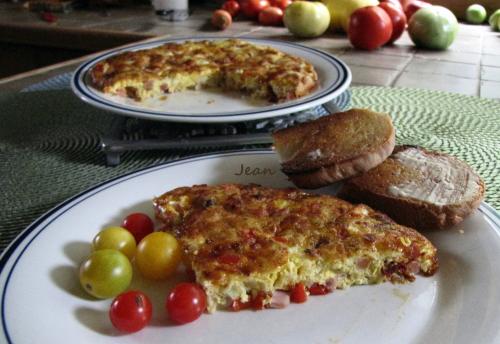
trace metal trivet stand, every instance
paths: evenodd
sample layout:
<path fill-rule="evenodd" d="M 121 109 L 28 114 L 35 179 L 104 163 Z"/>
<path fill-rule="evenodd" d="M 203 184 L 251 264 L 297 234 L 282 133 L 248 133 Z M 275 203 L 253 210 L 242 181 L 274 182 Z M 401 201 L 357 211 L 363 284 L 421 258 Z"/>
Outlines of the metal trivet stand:
<path fill-rule="evenodd" d="M 198 149 L 247 146 L 252 145 L 270 146 L 272 141 L 270 133 L 274 131 L 318 118 L 327 114 L 343 111 L 350 104 L 350 92 L 346 91 L 340 96 L 329 102 L 311 109 L 283 116 L 260 120 L 218 124 L 199 124 L 155 121 L 121 116 L 117 116 L 112 125 L 110 132 L 102 137 L 101 148 L 105 155 L 107 165 L 112 166 L 119 165 L 121 158 L 121 154 L 127 151 L 148 150 L 156 149 L 163 150 L 173 150 L 180 151 L 190 149 Z"/>

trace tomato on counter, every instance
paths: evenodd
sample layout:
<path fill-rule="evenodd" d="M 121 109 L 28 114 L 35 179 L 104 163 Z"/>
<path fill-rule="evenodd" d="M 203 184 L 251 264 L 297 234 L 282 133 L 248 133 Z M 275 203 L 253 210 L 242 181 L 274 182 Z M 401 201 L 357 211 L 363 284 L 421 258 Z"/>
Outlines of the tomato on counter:
<path fill-rule="evenodd" d="M 387 13 L 382 8 L 375 6 L 370 6 L 366 7 L 360 8 L 353 12 L 350 18 L 348 32 L 348 37 L 352 45 L 357 48 L 367 50 L 373 50 L 378 48 L 387 43 L 392 36 L 393 29 L 391 19 Z"/>
<path fill-rule="evenodd" d="M 406 16 L 401 7 L 397 7 L 391 2 L 383 2 L 378 5 L 388 14 L 390 18 L 392 23 L 392 34 L 387 44 L 390 44 L 397 40 L 403 33 L 406 28 L 407 22 Z"/>
<path fill-rule="evenodd" d="M 241 11 L 245 17 L 253 19 L 258 17 L 259 13 L 266 8 L 270 6 L 270 4 L 268 0 L 241 0 L 240 3 Z"/>
<path fill-rule="evenodd" d="M 282 9 L 278 7 L 275 7 L 271 6 L 266 8 L 259 13 L 258 20 L 260 24 L 264 25 L 275 26 L 282 25 L 283 23 L 283 16 L 284 14 Z"/>
<path fill-rule="evenodd" d="M 219 30 L 224 30 L 231 25 L 232 21 L 232 19 L 231 15 L 228 11 L 224 10 L 216 10 L 213 14 L 211 20 L 212 25 L 216 28 L 221 29 Z"/>
<path fill-rule="evenodd" d="M 227 1 L 223 4 L 222 9 L 226 11 L 233 17 L 237 16 L 240 11 L 240 5 L 237 1 L 233 0 L 228 0 L 230 1 Z"/>

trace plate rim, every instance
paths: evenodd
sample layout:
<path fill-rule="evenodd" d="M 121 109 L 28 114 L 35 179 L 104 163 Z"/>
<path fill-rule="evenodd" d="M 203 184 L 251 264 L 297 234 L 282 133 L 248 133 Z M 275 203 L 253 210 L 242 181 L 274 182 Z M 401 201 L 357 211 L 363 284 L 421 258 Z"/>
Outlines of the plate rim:
<path fill-rule="evenodd" d="M 242 155 L 265 155 L 276 154 L 272 149 L 261 149 L 260 148 L 243 150 L 239 149 L 227 151 L 208 152 L 169 161 L 135 170 L 109 179 L 90 187 L 79 193 L 63 201 L 40 216 L 17 235 L 5 249 L 0 256 L 0 275 L 4 274 L 4 270 L 9 262 L 14 259 L 13 263 L 8 272 L 4 283 L 0 285 L 2 292 L 0 297 L 1 333 L 6 339 L 8 343 L 13 343 L 8 331 L 5 314 L 5 304 L 6 294 L 11 276 L 18 262 L 30 245 L 47 226 L 56 219 L 67 211 L 93 195 L 117 184 L 142 175 L 173 166 L 209 159 L 220 158 Z M 500 213 L 493 207 L 489 204 L 483 201 L 477 209 L 492 222 L 493 229 L 500 233 Z M 51 220 L 42 229 L 26 242 L 27 236 L 40 226 L 40 224 L 49 219 Z M 14 253 L 24 242 L 25 244 L 17 256 L 12 257 Z M 58 211 L 63 211 L 58 214 Z"/>
<path fill-rule="evenodd" d="M 102 53 L 79 65 L 72 75 L 70 85 L 73 92 L 77 97 L 89 105 L 116 113 L 141 118 L 169 121 L 196 123 L 201 122 L 205 123 L 227 121 L 239 121 L 268 118 L 277 116 L 292 112 L 296 112 L 322 104 L 331 100 L 346 90 L 352 82 L 352 73 L 346 63 L 334 55 L 326 51 L 294 42 L 283 41 L 261 38 L 247 37 L 213 36 L 180 36 L 173 38 L 166 38 L 150 42 L 141 42 L 123 47 L 119 47 Z M 294 104 L 283 103 L 282 105 L 264 110 L 235 111 L 224 114 L 203 114 L 197 115 L 181 114 L 174 112 L 157 111 L 145 109 L 136 109 L 112 102 L 94 94 L 84 80 L 90 68 L 96 63 L 106 58 L 122 52 L 157 46 L 165 43 L 191 40 L 195 41 L 206 40 L 223 40 L 226 39 L 237 39 L 244 40 L 254 43 L 287 46 L 316 54 L 336 68 L 340 77 L 337 81 L 310 99 L 297 100 Z"/>

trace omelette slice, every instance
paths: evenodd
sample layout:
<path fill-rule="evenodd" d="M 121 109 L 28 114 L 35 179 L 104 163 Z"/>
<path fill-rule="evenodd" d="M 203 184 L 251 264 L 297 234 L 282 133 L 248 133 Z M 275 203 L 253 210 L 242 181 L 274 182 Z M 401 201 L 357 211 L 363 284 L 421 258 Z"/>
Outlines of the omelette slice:
<path fill-rule="evenodd" d="M 156 216 L 165 229 L 175 234 L 184 250 L 187 264 L 194 271 L 197 281 L 204 289 L 207 295 L 208 311 L 212 312 L 219 308 L 234 308 L 258 301 L 261 307 L 279 307 L 285 293 L 301 282 L 312 292 L 317 290 L 330 291 L 355 285 L 373 284 L 388 281 L 402 283 L 414 280 L 416 272 L 428 276 L 433 275 L 438 267 L 436 248 L 423 236 L 413 229 L 399 225 L 383 214 L 363 205 L 354 205 L 331 196 L 307 194 L 297 189 L 275 189 L 252 185 L 224 184 L 215 186 L 200 185 L 178 188 L 162 195 L 154 200 Z"/>

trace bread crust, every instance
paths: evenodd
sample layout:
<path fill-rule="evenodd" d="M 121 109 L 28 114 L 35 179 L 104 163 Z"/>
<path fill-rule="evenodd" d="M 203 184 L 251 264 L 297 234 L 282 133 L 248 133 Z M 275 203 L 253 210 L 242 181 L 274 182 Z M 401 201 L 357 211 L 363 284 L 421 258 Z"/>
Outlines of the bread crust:
<path fill-rule="evenodd" d="M 346 200 L 357 203 L 363 203 L 386 213 L 399 224 L 415 228 L 422 231 L 447 228 L 461 222 L 474 211 L 478 208 L 484 196 L 485 188 L 484 182 L 470 167 L 460 160 L 443 153 L 428 151 L 422 148 L 413 146 L 397 146 L 392 156 L 376 168 L 362 175 L 348 180 L 341 189 L 338 196 Z M 466 173 L 478 180 L 477 187 L 471 197 L 462 197 L 459 202 L 445 204 L 438 204 L 407 197 L 395 196 L 388 191 L 397 179 L 408 178 L 407 174 L 398 169 L 398 162 L 393 159 L 394 154 L 411 148 L 419 150 L 423 156 L 432 156 L 446 159 L 452 168 L 466 169 Z M 418 171 L 411 171 L 408 173 L 418 173 Z"/>
<path fill-rule="evenodd" d="M 395 131 L 390 116 L 363 109 L 353 109 L 348 111 L 323 117 L 317 120 L 279 131 L 273 134 L 276 149 L 283 159 L 282 170 L 296 186 L 303 188 L 318 188 L 362 173 L 382 163 L 392 152 L 395 145 Z"/>

